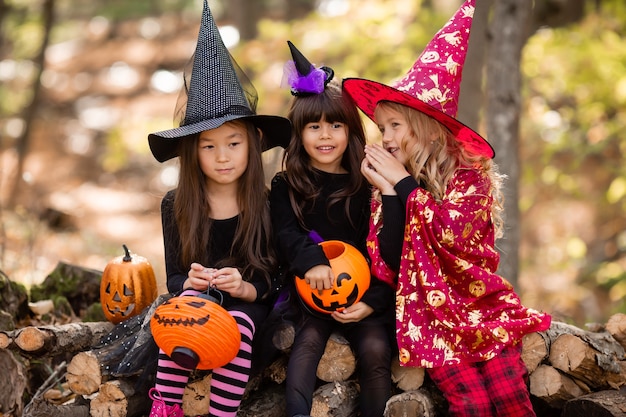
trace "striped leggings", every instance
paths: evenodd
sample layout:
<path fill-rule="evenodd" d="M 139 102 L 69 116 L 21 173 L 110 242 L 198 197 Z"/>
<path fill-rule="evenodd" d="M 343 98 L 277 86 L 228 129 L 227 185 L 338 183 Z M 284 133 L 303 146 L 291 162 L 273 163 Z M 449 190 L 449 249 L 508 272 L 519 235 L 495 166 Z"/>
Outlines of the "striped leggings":
<path fill-rule="evenodd" d="M 250 375 L 251 363 L 252 341 L 255 329 L 253 321 L 244 313 L 240 311 L 232 310 L 228 312 L 235 318 L 241 335 L 241 345 L 236 357 L 229 363 L 220 368 L 213 369 L 210 390 L 210 397 L 209 416 L 220 417 L 230 416 L 235 417 L 243 396 Z M 164 352 L 160 349 L 158 360 L 155 388 L 159 391 L 167 405 L 182 404 L 184 390 L 192 370 L 181 367 L 171 360 Z"/>

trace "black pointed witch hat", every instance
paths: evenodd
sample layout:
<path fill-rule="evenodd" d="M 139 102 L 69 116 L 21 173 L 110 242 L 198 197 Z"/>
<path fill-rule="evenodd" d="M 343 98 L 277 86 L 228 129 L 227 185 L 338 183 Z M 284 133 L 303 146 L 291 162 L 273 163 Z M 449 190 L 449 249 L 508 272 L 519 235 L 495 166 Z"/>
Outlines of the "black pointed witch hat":
<path fill-rule="evenodd" d="M 249 120 L 263 132 L 262 150 L 266 150 L 276 146 L 286 147 L 289 142 L 291 134 L 291 125 L 288 119 L 278 116 L 256 115 L 256 92 L 247 78 L 230 55 L 222 40 L 206 0 L 205 0 L 196 49 L 192 58 L 191 77 L 185 77 L 185 85 L 181 95 L 185 101 L 184 106 L 176 105 L 181 111 L 178 117 L 179 127 L 172 129 L 149 134 L 148 139 L 151 151 L 158 161 L 162 162 L 178 156 L 178 144 L 181 139 L 197 134 L 203 131 L 217 128 L 227 121 L 244 118 Z"/>

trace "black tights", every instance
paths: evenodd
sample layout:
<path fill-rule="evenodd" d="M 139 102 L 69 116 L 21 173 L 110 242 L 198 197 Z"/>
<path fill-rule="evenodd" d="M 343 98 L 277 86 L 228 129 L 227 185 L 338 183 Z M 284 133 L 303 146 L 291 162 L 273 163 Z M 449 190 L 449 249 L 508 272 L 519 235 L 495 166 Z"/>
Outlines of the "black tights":
<path fill-rule="evenodd" d="M 366 319 L 358 323 L 343 325 L 331 320 L 326 320 L 308 316 L 303 322 L 303 326 L 299 329 L 291 351 L 287 369 L 286 390 L 286 410 L 289 417 L 299 414 L 309 415 L 312 407 L 312 396 L 317 383 L 316 371 L 330 334 L 336 329 L 340 330 L 350 343 L 357 360 L 357 374 L 360 387 L 359 405 L 362 417 L 382 417 L 385 405 L 391 394 L 391 374 L 390 367 L 392 351 L 388 328 L 383 324 L 370 322 Z"/>

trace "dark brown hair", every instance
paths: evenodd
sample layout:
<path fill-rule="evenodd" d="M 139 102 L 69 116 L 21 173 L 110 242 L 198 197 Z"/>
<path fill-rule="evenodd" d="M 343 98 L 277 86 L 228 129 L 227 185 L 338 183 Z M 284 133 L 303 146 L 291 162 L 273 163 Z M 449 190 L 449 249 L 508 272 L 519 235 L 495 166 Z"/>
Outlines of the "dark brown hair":
<path fill-rule="evenodd" d="M 276 257 L 272 246 L 271 225 L 267 195 L 268 191 L 265 184 L 261 154 L 261 133 L 251 122 L 239 119 L 227 122 L 244 128 L 247 132 L 249 150 L 247 167 L 239 181 L 237 196 L 240 213 L 239 223 L 230 251 L 230 256 L 217 262 L 214 267 L 236 266 L 240 268 L 244 280 L 249 280 L 255 274 L 262 274 L 269 284 L 271 275 L 276 265 Z M 181 261 L 183 265 L 189 265 L 193 262 L 207 263 L 207 249 L 210 241 L 209 237 L 212 230 L 213 220 L 209 217 L 206 182 L 198 160 L 198 134 L 191 137 L 180 140 L 179 150 L 180 174 L 174 202 L 174 214 L 181 241 Z"/>
<path fill-rule="evenodd" d="M 348 144 L 342 158 L 341 165 L 349 174 L 351 178 L 347 187 L 334 193 L 328 200 L 327 207 L 345 199 L 345 212 L 349 213 L 350 199 L 365 185 L 365 180 L 360 171 L 361 162 L 364 157 L 364 148 L 366 141 L 362 120 L 354 103 L 343 93 L 339 81 L 333 80 L 327 85 L 322 93 L 314 95 L 293 97 L 287 117 L 292 121 L 292 138 L 283 158 L 283 164 L 289 189 L 291 204 L 301 224 L 304 228 L 303 210 L 306 205 L 311 205 L 319 195 L 319 191 L 317 187 L 311 180 L 315 175 L 310 163 L 310 158 L 305 149 L 302 142 L 302 133 L 306 124 L 319 121 L 323 119 L 328 122 L 341 122 L 347 126 Z"/>

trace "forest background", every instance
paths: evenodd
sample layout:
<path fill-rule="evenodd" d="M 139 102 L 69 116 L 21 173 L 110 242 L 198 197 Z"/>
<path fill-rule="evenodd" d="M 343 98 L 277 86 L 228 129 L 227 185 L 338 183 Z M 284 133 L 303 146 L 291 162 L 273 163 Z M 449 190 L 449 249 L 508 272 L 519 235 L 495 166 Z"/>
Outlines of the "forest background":
<path fill-rule="evenodd" d="M 0 0 L 0 271 L 28 287 L 42 282 L 60 261 L 100 270 L 114 257 L 122 254 L 122 243 L 153 264 L 161 292 L 166 292 L 159 204 L 164 192 L 176 186 L 177 162 L 157 163 L 149 151 L 146 134 L 170 128 L 184 68 L 195 48 L 203 0 Z M 459 118 L 485 135 L 497 151 L 495 161 L 506 175 L 507 230 L 498 245 L 503 261 L 500 273 L 513 282 L 525 304 L 577 325 L 605 321 L 613 313 L 626 311 L 626 138 L 626 4 L 620 0 L 478 0 L 463 82 Z M 429 40 L 459 6 L 461 0 L 208 0 L 227 46 L 259 92 L 258 113 L 285 115 L 291 95 L 281 84 L 283 65 L 290 57 L 286 41 L 291 40 L 314 64 L 331 66 L 339 77 L 358 76 L 388 83 L 405 74 Z M 270 179 L 280 154 L 265 155 Z M 369 141 L 380 138 L 374 125 L 366 119 Z"/>

